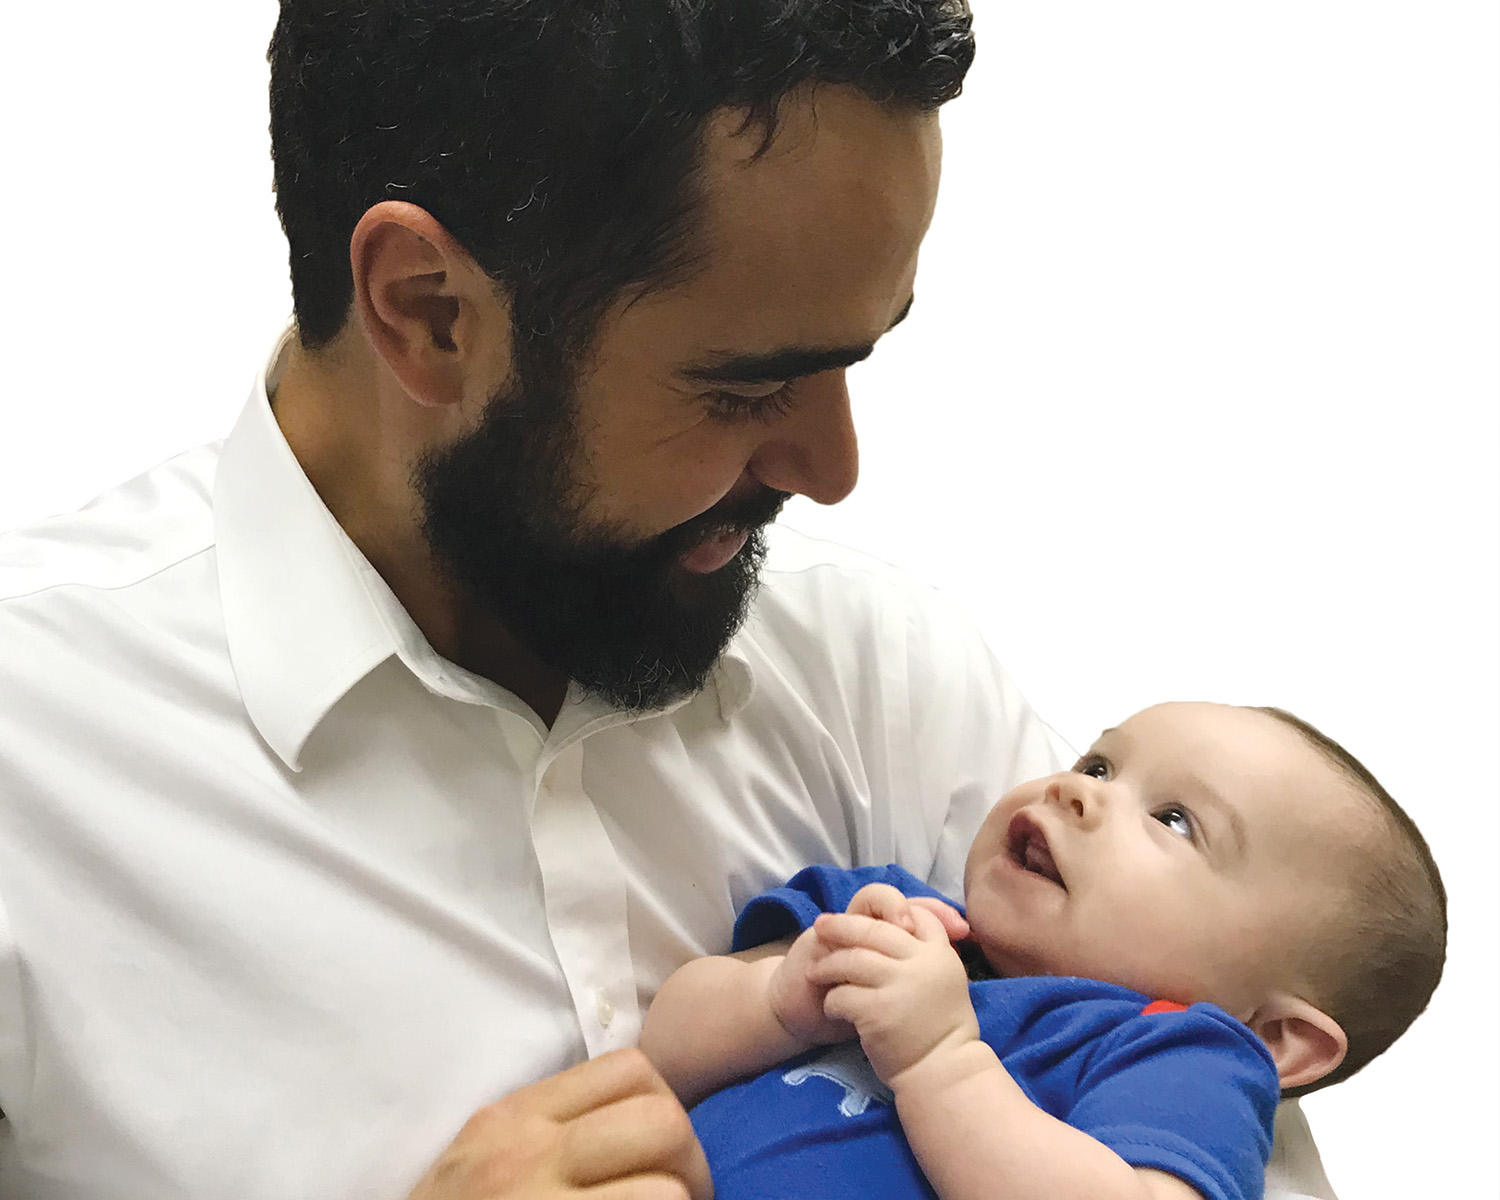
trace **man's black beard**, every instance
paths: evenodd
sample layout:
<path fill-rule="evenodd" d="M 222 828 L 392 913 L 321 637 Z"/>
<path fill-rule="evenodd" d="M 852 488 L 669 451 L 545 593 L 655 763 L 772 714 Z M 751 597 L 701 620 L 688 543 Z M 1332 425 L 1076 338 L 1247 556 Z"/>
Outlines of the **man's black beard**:
<path fill-rule="evenodd" d="M 764 526 L 775 518 L 788 495 L 767 488 L 736 504 L 722 503 L 644 542 L 627 542 L 614 530 L 586 523 L 579 513 L 580 492 L 572 476 L 580 457 L 570 388 L 524 380 L 491 398 L 480 426 L 451 445 L 424 456 L 413 473 L 428 543 L 452 582 L 487 609 L 513 637 L 545 663 L 616 706 L 631 710 L 656 709 L 699 689 L 746 616 L 765 555 Z M 683 552 L 726 529 L 751 532 L 745 547 L 724 568 L 696 575 L 677 565 Z"/>

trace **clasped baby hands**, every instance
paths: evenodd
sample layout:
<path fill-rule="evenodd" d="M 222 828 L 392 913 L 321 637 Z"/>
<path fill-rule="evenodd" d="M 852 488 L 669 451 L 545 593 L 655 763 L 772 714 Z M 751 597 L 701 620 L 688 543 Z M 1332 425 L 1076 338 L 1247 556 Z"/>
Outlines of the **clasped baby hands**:
<path fill-rule="evenodd" d="M 772 1010 L 788 1032 L 810 1046 L 843 1040 L 857 1034 L 874 1070 L 887 1085 L 896 1088 L 900 1076 L 912 1067 L 978 1039 L 979 1030 L 970 999 L 966 970 L 952 943 L 968 936 L 968 923 L 952 906 L 935 899 L 906 896 L 890 885 L 872 884 L 858 891 L 843 914 L 822 914 L 791 946 L 772 979 L 769 994 Z"/>

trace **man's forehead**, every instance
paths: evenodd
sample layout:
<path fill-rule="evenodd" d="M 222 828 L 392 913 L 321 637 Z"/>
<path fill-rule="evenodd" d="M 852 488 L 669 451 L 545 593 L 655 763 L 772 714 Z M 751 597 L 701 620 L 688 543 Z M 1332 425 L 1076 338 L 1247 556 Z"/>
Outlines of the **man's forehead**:
<path fill-rule="evenodd" d="M 937 127 L 937 111 L 877 102 L 854 85 L 808 82 L 785 93 L 773 107 L 762 112 L 731 104 L 712 112 L 703 123 L 705 161 L 723 170 L 748 169 L 762 163 L 804 159 L 816 152 L 822 134 L 834 143 L 870 140 L 872 132 L 897 120 L 913 127 Z"/>
<path fill-rule="evenodd" d="M 632 299 L 625 315 L 632 336 L 650 344 L 653 357 L 708 370 L 723 360 L 810 351 L 846 352 L 870 346 L 898 321 L 912 298 L 919 247 L 932 217 L 937 183 L 935 116 L 882 107 L 850 88 L 824 88 L 813 99 L 789 98 L 770 151 L 757 158 L 762 132 L 733 113 L 718 114 L 707 150 L 693 232 L 692 271 L 676 285 Z"/>
<path fill-rule="evenodd" d="M 909 208 L 925 209 L 923 227 L 930 218 L 941 161 L 941 140 L 937 113 L 879 104 L 848 85 L 795 91 L 782 102 L 769 143 L 764 125 L 735 110 L 720 110 L 705 125 L 702 163 L 698 178 L 705 232 L 710 238 L 729 236 L 745 227 L 770 229 L 792 215 L 810 219 L 832 203 L 866 217 L 908 215 Z"/>

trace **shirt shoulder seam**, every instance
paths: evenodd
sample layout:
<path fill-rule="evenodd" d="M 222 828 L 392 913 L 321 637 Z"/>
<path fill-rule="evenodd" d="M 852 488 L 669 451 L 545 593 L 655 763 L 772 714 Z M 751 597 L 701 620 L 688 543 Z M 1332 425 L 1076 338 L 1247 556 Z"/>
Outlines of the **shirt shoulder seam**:
<path fill-rule="evenodd" d="M 0 606 L 35 598 L 49 592 L 72 588 L 88 591 L 105 593 L 123 591 L 146 582 L 216 548 L 216 541 L 211 540 L 196 548 L 174 557 L 169 561 L 143 573 L 132 576 L 118 583 L 106 583 L 75 579 L 55 580 L 29 590 L 0 594 Z"/>

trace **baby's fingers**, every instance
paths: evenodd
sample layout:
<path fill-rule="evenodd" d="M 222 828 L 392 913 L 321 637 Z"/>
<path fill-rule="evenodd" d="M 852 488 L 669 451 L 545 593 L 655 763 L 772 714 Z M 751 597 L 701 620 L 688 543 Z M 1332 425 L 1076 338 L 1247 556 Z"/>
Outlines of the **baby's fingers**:
<path fill-rule="evenodd" d="M 813 927 L 825 950 L 860 947 L 871 949 L 894 958 L 910 957 L 921 946 L 912 933 L 887 921 L 851 913 L 839 914 L 824 914 L 818 915 Z M 930 914 L 921 913 L 932 921 L 937 921 Z"/>
<path fill-rule="evenodd" d="M 864 948 L 851 948 L 831 951 L 808 970 L 808 979 L 819 987 L 839 987 L 850 985 L 861 988 L 879 988 L 891 981 L 898 968 L 896 962 L 883 954 Z M 825 997 L 824 1012 L 827 1017 L 837 1015 L 829 1012 Z"/>
<path fill-rule="evenodd" d="M 860 1025 L 868 1022 L 874 1007 L 877 1003 L 877 993 L 868 988 L 855 985 L 839 985 L 830 990 L 824 1001 L 824 1015 L 831 1020 L 842 1021 L 858 1029 Z"/>
<path fill-rule="evenodd" d="M 970 927 L 965 917 L 954 907 L 944 901 L 931 897 L 911 897 L 909 903 L 913 909 L 919 908 L 933 914 L 941 924 L 949 942 L 954 943 L 966 940 L 970 935 Z M 923 936 L 914 919 L 911 931 L 918 936 Z"/>
<path fill-rule="evenodd" d="M 859 890 L 851 900 L 847 908 L 847 913 L 889 922 L 909 932 L 915 930 L 910 914 L 911 901 L 893 885 L 876 883 L 867 885 Z"/>

